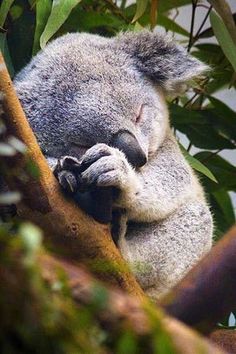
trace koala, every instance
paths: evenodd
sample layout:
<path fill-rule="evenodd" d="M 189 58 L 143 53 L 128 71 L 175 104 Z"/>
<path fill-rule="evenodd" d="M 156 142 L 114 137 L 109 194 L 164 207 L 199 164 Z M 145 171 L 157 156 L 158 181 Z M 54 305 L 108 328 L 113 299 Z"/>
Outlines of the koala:
<path fill-rule="evenodd" d="M 157 33 L 144 30 L 139 32 L 130 32 L 122 33 L 113 38 L 104 38 L 97 35 L 82 33 L 67 34 L 51 42 L 16 76 L 14 83 L 19 98 L 40 146 L 64 191 L 72 197 L 80 207 L 100 222 L 110 222 L 114 239 L 123 256 L 130 266 L 141 286 L 150 297 L 158 299 L 177 283 L 194 264 L 211 248 L 213 228 L 212 217 L 202 188 L 196 176 L 182 154 L 170 127 L 167 105 L 165 99 L 170 94 L 177 95 L 190 81 L 203 73 L 207 68 L 204 64 L 192 57 L 181 47 L 168 38 Z"/>

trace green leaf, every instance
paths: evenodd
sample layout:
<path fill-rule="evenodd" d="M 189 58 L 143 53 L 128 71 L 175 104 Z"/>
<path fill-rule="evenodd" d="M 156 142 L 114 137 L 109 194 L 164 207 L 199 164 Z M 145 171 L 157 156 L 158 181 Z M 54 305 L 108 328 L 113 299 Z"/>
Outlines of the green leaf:
<path fill-rule="evenodd" d="M 101 13 L 89 11 L 85 12 L 80 6 L 76 6 L 72 11 L 70 15 L 66 21 L 62 26 L 60 30 L 60 34 L 70 32 L 77 31 L 81 31 L 94 32 L 98 33 L 101 28 L 103 29 L 106 28 L 111 32 L 112 30 L 115 33 L 123 29 L 125 25 L 124 20 L 110 13 Z"/>
<path fill-rule="evenodd" d="M 52 36 L 53 36 L 66 20 L 74 7 L 78 4 L 79 4 L 81 0 L 54 0 L 52 6 L 51 12 L 48 21 L 44 30 L 40 38 L 40 44 L 41 48 L 44 48 L 46 44 Z"/>
<path fill-rule="evenodd" d="M 9 50 L 6 38 L 6 33 L 0 33 L 0 51 L 1 51 L 5 61 L 6 65 L 11 77 L 15 76 L 14 75 L 14 69 L 11 58 L 9 51 Z"/>
<path fill-rule="evenodd" d="M 222 188 L 209 195 L 210 200 L 211 210 L 213 213 L 214 227 L 215 231 L 214 234 L 214 238 L 215 240 L 219 240 L 228 230 L 235 222 L 235 218 L 233 206 L 231 199 L 228 192 Z"/>
<path fill-rule="evenodd" d="M 40 49 L 40 38 L 46 25 L 48 19 L 51 11 L 52 5 L 52 4 L 51 0 L 38 0 L 36 3 L 36 26 L 35 30 L 33 48 L 33 53 L 31 54 L 35 55 Z"/>
<path fill-rule="evenodd" d="M 231 199 L 229 195 L 225 190 L 221 189 L 212 193 L 213 197 L 214 195 L 215 200 L 218 204 L 229 227 L 235 223 L 235 216 L 233 207 Z"/>
<path fill-rule="evenodd" d="M 168 16 L 158 15 L 157 25 L 164 27 L 167 30 L 169 30 L 175 33 L 178 33 L 184 36 L 189 36 L 188 30 L 187 32 L 183 27 L 182 27 L 170 18 L 166 17 Z"/>
<path fill-rule="evenodd" d="M 173 126 L 178 130 L 187 135 L 192 144 L 199 148 L 206 149 L 235 149 L 236 145 L 234 141 L 231 139 L 230 130 L 229 126 L 220 118 L 216 115 L 214 110 L 210 109 L 198 110 L 192 110 L 172 104 L 170 105 L 171 119 Z"/>
<path fill-rule="evenodd" d="M 8 42 L 9 50 L 11 54 L 11 59 L 13 63 L 15 71 L 17 72 L 29 62 L 31 58 L 32 54 L 32 49 L 33 39 L 35 28 L 35 14 L 27 1 L 23 0 L 17 0 L 16 4 L 22 9 L 22 15 L 13 21 L 11 22 L 10 29 L 8 35 Z"/>
<path fill-rule="evenodd" d="M 158 11 L 162 13 L 162 12 L 166 12 L 172 9 L 187 5 L 191 3 L 191 0 L 170 0 L 166 1 L 159 1 Z"/>
<path fill-rule="evenodd" d="M 213 11 L 210 14 L 210 19 L 213 30 L 216 37 L 224 53 L 230 62 L 233 67 L 235 72 L 236 72 L 236 47 L 224 23 L 220 17 Z"/>
<path fill-rule="evenodd" d="M 212 28 L 210 27 L 206 29 L 207 30 L 202 31 L 198 37 L 200 39 L 204 38 L 208 38 L 214 36 L 214 33 Z M 233 16 L 234 21 L 236 24 L 236 13 L 234 13 Z"/>
<path fill-rule="evenodd" d="M 0 7 L 0 27 L 3 27 L 4 24 L 8 13 L 12 4 L 13 4 L 14 0 L 3 0 Z"/>
<path fill-rule="evenodd" d="M 215 177 L 211 171 L 203 164 L 197 159 L 189 154 L 187 150 L 180 144 L 180 148 L 184 156 L 192 168 L 199 172 L 203 174 L 216 183 L 218 183 Z"/>
<path fill-rule="evenodd" d="M 194 157 L 201 161 L 206 167 L 212 171 L 218 182 L 218 184 L 212 183 L 209 179 L 203 181 L 206 186 L 208 191 L 213 192 L 221 188 L 223 188 L 228 191 L 236 191 L 236 167 L 220 156 L 209 151 L 205 151 L 197 153 Z"/>
<path fill-rule="evenodd" d="M 128 354 L 133 354 L 137 353 L 137 340 L 135 334 L 129 330 L 126 330 L 121 334 L 117 344 L 116 353 L 119 354 L 127 353 Z"/>
<path fill-rule="evenodd" d="M 136 12 L 133 18 L 131 23 L 133 23 L 139 19 L 144 13 L 146 9 L 148 4 L 148 0 L 137 0 L 136 3 Z"/>
<path fill-rule="evenodd" d="M 213 107 L 213 109 L 209 109 L 208 112 L 209 110 L 213 116 L 214 113 L 215 117 L 215 125 L 218 125 L 219 129 L 230 139 L 236 141 L 236 112 L 234 111 L 224 103 L 219 100 L 216 98 L 211 96 L 207 96 Z"/>

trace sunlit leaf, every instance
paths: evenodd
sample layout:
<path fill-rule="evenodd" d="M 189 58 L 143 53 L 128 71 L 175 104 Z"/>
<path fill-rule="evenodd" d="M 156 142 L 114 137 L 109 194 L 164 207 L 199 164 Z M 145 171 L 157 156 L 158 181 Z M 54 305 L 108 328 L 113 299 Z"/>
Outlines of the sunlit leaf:
<path fill-rule="evenodd" d="M 183 154 L 186 159 L 189 163 L 192 168 L 208 177 L 208 178 L 217 183 L 217 181 L 215 177 L 211 171 L 202 163 L 197 159 L 189 154 L 187 150 L 180 144 L 180 147 Z"/>
<path fill-rule="evenodd" d="M 66 0 L 68 1 L 60 0 L 54 0 L 52 6 L 51 12 L 49 16 L 48 21 L 44 30 L 40 38 L 40 44 L 41 48 L 44 48 L 46 44 L 52 36 L 53 36 L 66 20 L 74 7 L 78 4 L 79 4 L 81 0 Z"/>
<path fill-rule="evenodd" d="M 136 12 L 132 20 L 132 24 L 133 23 L 139 19 L 144 13 L 146 9 L 148 4 L 148 0 L 137 0 L 136 3 Z"/>
<path fill-rule="evenodd" d="M 14 0 L 3 0 L 0 7 L 0 27 L 3 27 L 4 24 L 8 13 L 12 4 L 13 4 Z"/>
<path fill-rule="evenodd" d="M 210 14 L 210 19 L 213 30 L 216 37 L 224 53 L 230 62 L 233 67 L 235 72 L 236 72 L 236 46 L 233 41 L 224 23 L 220 17 L 213 11 Z"/>

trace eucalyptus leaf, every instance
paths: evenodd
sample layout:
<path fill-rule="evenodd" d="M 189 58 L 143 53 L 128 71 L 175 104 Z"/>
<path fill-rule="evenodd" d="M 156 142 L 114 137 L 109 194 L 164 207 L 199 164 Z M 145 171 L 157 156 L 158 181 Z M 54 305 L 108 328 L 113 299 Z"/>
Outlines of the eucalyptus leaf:
<path fill-rule="evenodd" d="M 233 67 L 235 72 L 236 72 L 236 46 L 233 41 L 224 23 L 220 17 L 213 11 L 210 14 L 210 19 L 213 30 L 216 37 L 224 53 L 230 62 Z"/>
<path fill-rule="evenodd" d="M 136 3 L 136 12 L 133 18 L 131 23 L 133 23 L 137 21 L 144 13 L 146 9 L 148 4 L 148 0 L 137 0 Z"/>
<path fill-rule="evenodd" d="M 190 155 L 186 149 L 180 144 L 180 148 L 184 156 L 192 168 L 199 172 L 203 174 L 213 181 L 213 182 L 218 183 L 217 180 L 211 171 L 202 163 L 196 158 Z"/>
<path fill-rule="evenodd" d="M 0 7 L 0 27 L 3 27 L 4 24 L 8 13 L 12 4 L 13 4 L 14 0 L 3 0 Z"/>
<path fill-rule="evenodd" d="M 187 31 L 173 20 L 172 19 L 168 17 L 163 15 L 160 15 L 158 16 L 157 25 L 164 27 L 166 30 L 171 31 L 175 33 L 178 33 L 184 36 L 189 36 L 189 32 Z"/>
<path fill-rule="evenodd" d="M 60 0 L 53 0 L 52 8 L 47 23 L 43 32 L 40 38 L 40 48 L 44 48 L 46 44 L 52 36 L 53 36 L 66 20 L 70 14 L 73 8 L 80 3 L 81 0 L 66 0 L 68 1 Z"/>
<path fill-rule="evenodd" d="M 36 5 L 36 26 L 34 36 L 33 50 L 32 54 L 35 55 L 40 49 L 40 38 L 46 25 L 48 19 L 51 11 L 52 5 L 52 1 L 50 0 L 37 0 Z"/>
<path fill-rule="evenodd" d="M 211 209 L 212 213 L 213 211 L 214 225 L 217 230 L 217 234 L 215 234 L 215 240 L 216 240 L 220 239 L 223 234 L 228 231 L 228 230 L 235 222 L 235 218 L 233 206 L 231 199 L 228 192 L 222 188 L 210 194 L 210 199 Z"/>
<path fill-rule="evenodd" d="M 209 192 L 213 192 L 218 189 L 223 188 L 227 191 L 232 191 L 236 192 L 236 167 L 225 159 L 217 154 L 213 153 L 209 151 L 203 151 L 198 153 L 193 157 L 197 158 L 201 162 L 209 169 L 210 169 L 213 174 L 217 180 L 218 184 L 212 182 L 208 179 L 203 181 L 206 187 Z"/>
<path fill-rule="evenodd" d="M 6 33 L 0 33 L 0 51 L 1 51 L 8 70 L 11 77 L 15 76 L 14 75 L 14 69 L 11 58 L 9 51 L 6 35 Z"/>

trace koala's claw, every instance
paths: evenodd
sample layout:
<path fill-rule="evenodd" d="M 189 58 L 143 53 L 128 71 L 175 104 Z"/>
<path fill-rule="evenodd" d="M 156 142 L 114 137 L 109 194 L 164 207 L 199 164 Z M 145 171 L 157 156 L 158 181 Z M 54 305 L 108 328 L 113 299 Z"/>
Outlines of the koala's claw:
<path fill-rule="evenodd" d="M 78 159 L 74 157 L 70 156 L 65 156 L 59 159 L 58 160 L 57 164 L 54 170 L 54 173 L 57 177 L 57 174 L 63 170 L 73 171 L 77 170 L 80 166 L 80 163 Z"/>
<path fill-rule="evenodd" d="M 78 169 L 80 165 L 79 160 L 74 157 L 69 156 L 65 156 L 57 160 L 57 164 L 53 172 L 64 191 L 70 194 L 74 194 L 78 189 L 78 182 L 76 170 L 78 170 Z"/>
<path fill-rule="evenodd" d="M 62 171 L 61 171 L 57 174 L 57 178 L 61 186 L 64 190 L 70 194 L 74 194 L 78 189 L 78 185 L 76 176 L 70 171 L 64 170 Z"/>

